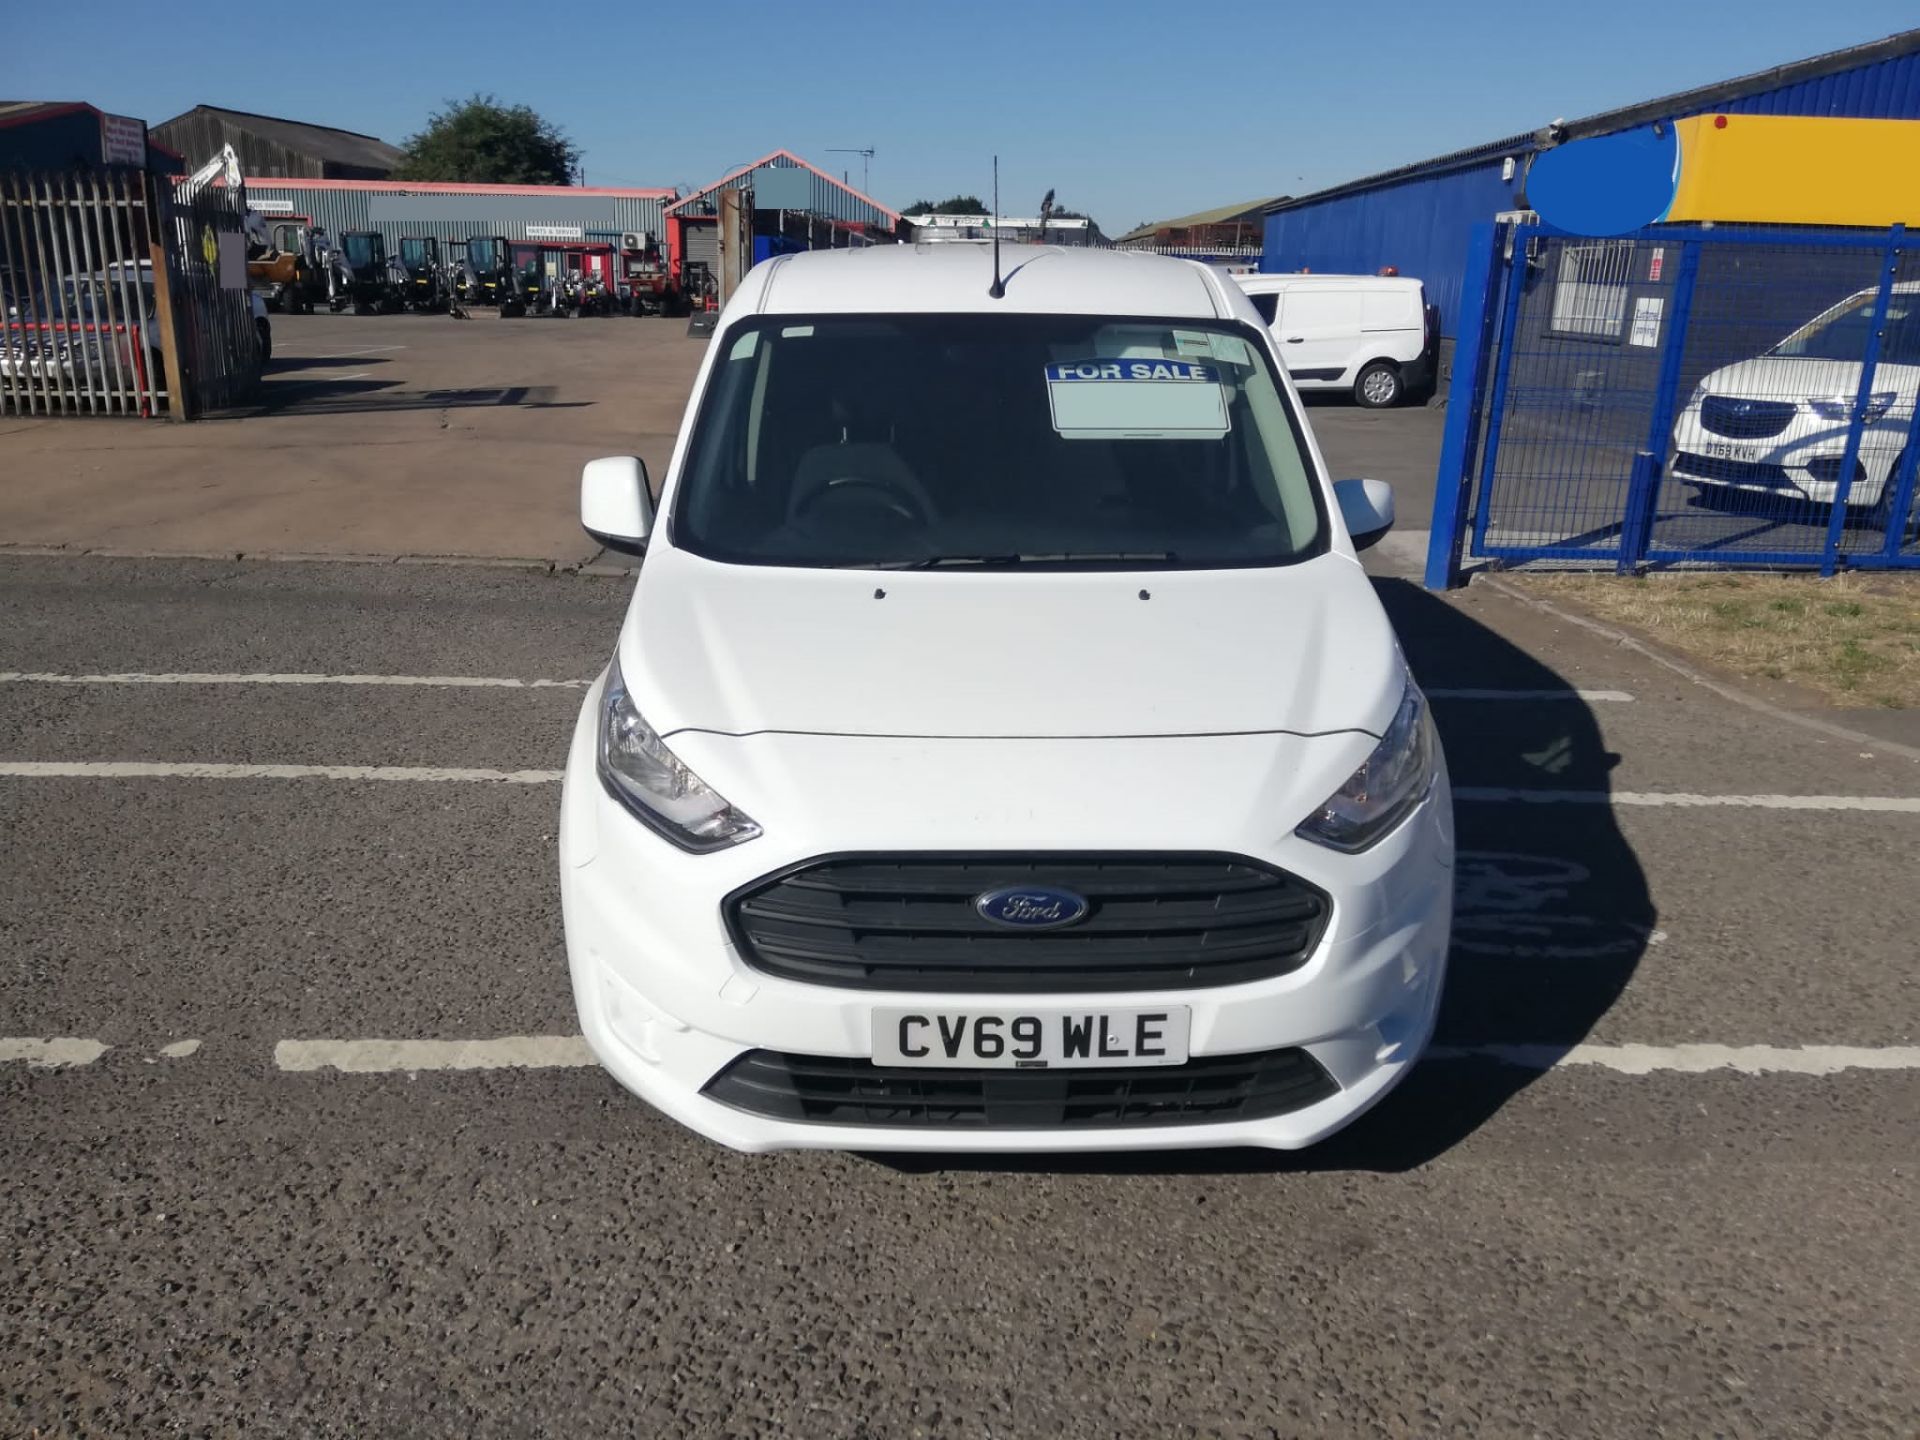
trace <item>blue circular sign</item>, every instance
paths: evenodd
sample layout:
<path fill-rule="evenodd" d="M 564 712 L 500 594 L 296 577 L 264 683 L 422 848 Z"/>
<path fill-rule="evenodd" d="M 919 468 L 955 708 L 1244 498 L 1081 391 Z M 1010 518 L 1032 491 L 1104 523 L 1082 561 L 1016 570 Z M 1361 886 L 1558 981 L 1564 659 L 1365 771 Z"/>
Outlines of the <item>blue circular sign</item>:
<path fill-rule="evenodd" d="M 976 912 L 991 923 L 1012 928 L 1034 930 L 1058 928 L 1074 924 L 1089 914 L 1090 902 L 1084 897 L 1069 890 L 1044 886 L 1016 886 L 992 890 L 977 896 L 974 903 Z"/>

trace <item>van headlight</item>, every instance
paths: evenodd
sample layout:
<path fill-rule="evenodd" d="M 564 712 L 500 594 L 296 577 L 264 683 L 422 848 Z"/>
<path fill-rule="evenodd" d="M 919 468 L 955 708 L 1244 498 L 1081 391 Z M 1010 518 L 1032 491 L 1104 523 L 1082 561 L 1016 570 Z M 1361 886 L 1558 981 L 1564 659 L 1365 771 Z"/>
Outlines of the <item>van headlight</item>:
<path fill-rule="evenodd" d="M 1397 712 L 1375 749 L 1346 782 L 1295 831 L 1301 838 L 1348 853 L 1365 850 L 1389 833 L 1431 793 L 1437 774 L 1437 745 L 1424 696 L 1409 676 Z"/>
<path fill-rule="evenodd" d="M 697 853 L 717 850 L 760 836 L 762 828 L 712 789 L 679 760 L 639 713 L 627 690 L 616 658 L 609 670 L 600 706 L 596 754 L 598 775 L 607 792 L 644 823 L 681 848 Z"/>

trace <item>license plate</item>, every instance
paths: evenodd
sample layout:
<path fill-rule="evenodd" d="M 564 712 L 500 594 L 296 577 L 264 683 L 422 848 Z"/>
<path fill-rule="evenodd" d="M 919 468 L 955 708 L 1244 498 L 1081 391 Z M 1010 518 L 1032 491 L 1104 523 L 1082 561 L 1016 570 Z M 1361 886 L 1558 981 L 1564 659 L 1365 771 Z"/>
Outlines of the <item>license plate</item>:
<path fill-rule="evenodd" d="M 872 1051 L 877 1065 L 1022 1069 L 1160 1066 L 1184 1064 L 1188 1057 L 1190 1010 L 1182 1005 L 1141 1009 L 1037 1009 L 981 1011 L 886 1008 L 872 1011 Z"/>
<path fill-rule="evenodd" d="M 1752 461 L 1758 458 L 1760 452 L 1759 447 L 1729 444 L 1722 442 L 1705 442 L 1702 447 L 1705 453 L 1711 457 L 1742 461 Z"/>

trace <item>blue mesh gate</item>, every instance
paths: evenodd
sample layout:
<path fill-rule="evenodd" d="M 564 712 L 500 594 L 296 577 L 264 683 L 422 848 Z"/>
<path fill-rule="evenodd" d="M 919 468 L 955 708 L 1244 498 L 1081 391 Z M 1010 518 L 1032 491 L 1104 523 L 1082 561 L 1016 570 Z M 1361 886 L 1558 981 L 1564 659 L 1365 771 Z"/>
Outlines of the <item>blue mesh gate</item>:
<path fill-rule="evenodd" d="M 1457 582 L 1462 553 L 1512 564 L 1553 559 L 1632 569 L 1650 566 L 1920 566 L 1913 493 L 1920 442 L 1920 257 L 1907 249 L 1901 227 L 1888 232 L 1654 228 L 1623 237 L 1574 237 L 1536 225 L 1484 226 L 1475 238 L 1441 460 L 1427 581 L 1436 588 Z"/>

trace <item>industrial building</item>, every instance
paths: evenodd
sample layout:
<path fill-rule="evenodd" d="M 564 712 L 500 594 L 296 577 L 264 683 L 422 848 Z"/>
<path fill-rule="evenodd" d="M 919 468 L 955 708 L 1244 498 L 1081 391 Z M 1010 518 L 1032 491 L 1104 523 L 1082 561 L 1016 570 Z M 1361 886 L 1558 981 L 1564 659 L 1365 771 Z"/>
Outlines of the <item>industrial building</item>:
<path fill-rule="evenodd" d="M 35 171 L 92 171 L 121 165 L 166 174 L 179 167 L 181 157 L 151 135 L 142 119 L 105 113 L 85 102 L 0 101 L 0 170 Z"/>
<path fill-rule="evenodd" d="M 674 188 L 513 185 L 279 177 L 248 172 L 248 206 L 273 220 L 306 221 L 336 236 L 355 231 L 379 231 L 391 252 L 407 237 L 436 237 L 445 242 L 499 235 L 511 242 L 588 249 L 614 255 L 662 254 L 674 281 L 696 288 L 699 274 L 718 274 L 718 196 L 729 189 L 753 194 L 754 261 L 790 251 L 862 244 L 894 237 L 899 215 L 783 149 L 682 198 Z"/>
<path fill-rule="evenodd" d="M 1919 30 L 1576 120 L 1562 121 L 1274 204 L 1265 210 L 1263 272 L 1375 273 L 1387 267 L 1424 281 L 1448 340 L 1456 337 L 1470 235 L 1475 225 L 1502 214 L 1528 211 L 1527 178 L 1535 157 L 1560 144 L 1705 113 L 1906 119 L 1920 119 L 1920 34 Z"/>
<path fill-rule="evenodd" d="M 460 240 L 497 234 L 511 240 L 594 242 L 616 245 L 628 234 L 660 235 L 663 209 L 677 194 L 672 188 L 624 188 L 271 178 L 249 174 L 246 181 L 250 208 L 273 219 L 307 220 L 337 235 L 352 231 L 379 230 L 391 244 L 410 236 Z"/>
<path fill-rule="evenodd" d="M 403 151 L 376 137 L 331 127 L 203 105 L 152 127 L 154 139 L 197 162 L 218 153 L 223 145 L 232 145 L 246 175 L 267 178 L 299 178 L 345 180 L 377 180 L 387 178 L 403 159 Z"/>
<path fill-rule="evenodd" d="M 1261 254 L 1266 211 L 1284 202 L 1287 197 L 1268 197 L 1248 202 L 1220 206 L 1197 213 L 1144 224 L 1120 236 L 1114 243 L 1118 248 L 1205 258 L 1256 258 Z"/>
<path fill-rule="evenodd" d="M 664 207 L 666 241 L 671 268 L 677 277 L 688 264 L 718 270 L 719 195 L 729 189 L 753 192 L 753 262 L 796 250 L 846 247 L 894 237 L 901 218 L 899 214 L 788 151 L 779 149 Z"/>
<path fill-rule="evenodd" d="M 1004 242 L 1014 244 L 1046 244 L 1075 247 L 1104 247 L 1108 242 L 1095 222 L 1085 217 L 1021 217 L 978 214 L 927 213 L 903 216 L 903 238 L 909 235 L 916 244 L 990 240 L 997 233 Z"/>

